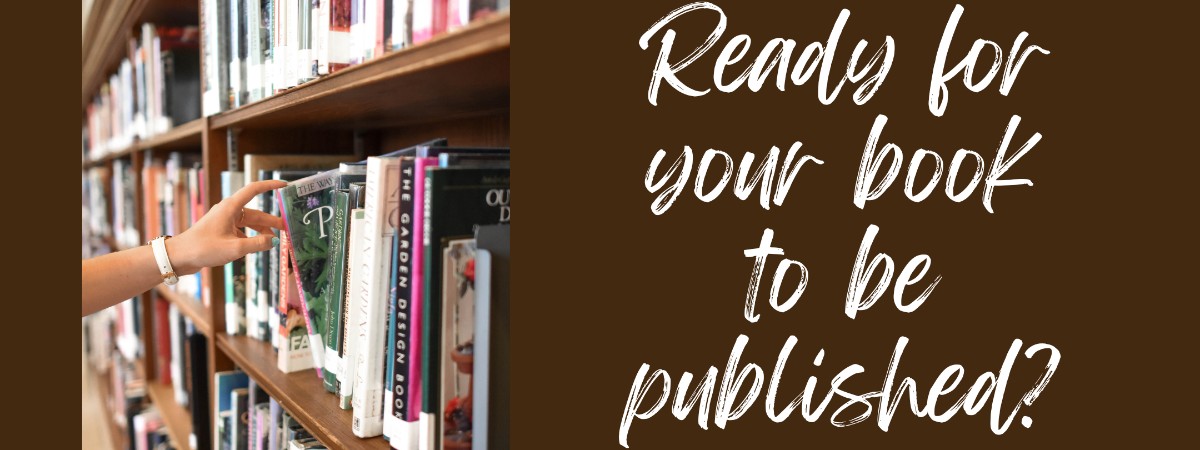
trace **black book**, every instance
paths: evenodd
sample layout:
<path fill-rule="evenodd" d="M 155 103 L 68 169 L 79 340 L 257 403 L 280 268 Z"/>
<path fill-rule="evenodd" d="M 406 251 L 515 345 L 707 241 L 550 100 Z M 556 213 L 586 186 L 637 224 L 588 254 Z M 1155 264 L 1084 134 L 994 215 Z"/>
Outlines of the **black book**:
<path fill-rule="evenodd" d="M 210 404 L 207 343 L 207 338 L 201 333 L 193 333 L 188 339 L 192 387 L 189 404 L 193 425 L 193 434 L 196 445 L 195 450 L 208 450 L 212 449 L 211 440 Z"/>
<path fill-rule="evenodd" d="M 476 231 L 476 249 L 490 253 L 490 292 L 486 299 L 477 296 L 476 318 L 475 355 L 474 419 L 475 445 L 490 449 L 509 449 L 509 418 L 507 412 L 510 408 L 509 385 L 510 345 L 509 311 L 510 243 L 510 224 L 479 226 Z"/>
<path fill-rule="evenodd" d="M 430 380 L 422 386 L 422 413 L 440 414 L 440 392 L 438 380 L 442 379 L 441 367 L 439 355 L 442 350 L 442 328 L 443 292 L 441 278 L 443 271 L 442 243 L 445 238 L 474 235 L 475 226 L 508 223 L 510 215 L 510 169 L 464 167 L 442 168 L 427 168 L 424 190 L 425 213 L 422 239 L 424 256 L 423 281 L 424 286 L 421 371 L 423 380 Z"/>
<path fill-rule="evenodd" d="M 178 126 L 200 117 L 201 112 L 200 63 L 200 54 L 198 48 L 179 47 L 162 53 L 165 102 L 164 111 L 171 120 L 172 126 Z"/>

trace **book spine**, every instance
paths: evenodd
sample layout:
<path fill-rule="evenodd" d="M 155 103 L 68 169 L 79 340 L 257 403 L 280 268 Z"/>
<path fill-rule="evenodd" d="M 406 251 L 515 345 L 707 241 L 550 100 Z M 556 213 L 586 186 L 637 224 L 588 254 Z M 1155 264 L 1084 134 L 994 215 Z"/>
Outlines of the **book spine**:
<path fill-rule="evenodd" d="M 348 194 L 340 191 L 333 193 L 334 211 L 330 237 L 329 252 L 327 257 L 328 293 L 326 308 L 326 322 L 328 331 L 325 341 L 326 346 L 324 383 L 327 391 L 336 394 L 339 390 L 338 386 L 342 363 L 341 359 L 342 347 L 341 343 L 344 296 L 346 251 L 346 231 L 348 216 Z"/>
<path fill-rule="evenodd" d="M 375 0 L 374 40 L 374 44 L 373 53 L 374 57 L 381 57 L 384 53 L 385 49 L 390 50 L 391 46 L 390 42 L 392 4 L 392 0 Z"/>
<path fill-rule="evenodd" d="M 383 272 L 387 265 L 386 251 L 390 246 L 394 230 L 390 224 L 395 223 L 391 217 L 398 209 L 398 195 L 396 158 L 368 158 L 365 225 L 363 251 L 365 256 L 364 263 L 358 267 L 365 275 L 359 294 L 362 300 L 361 310 L 364 327 L 359 333 L 358 365 L 355 383 L 353 433 L 361 437 L 379 436 L 382 432 L 383 412 L 382 408 L 386 317 L 387 279 Z"/>
<path fill-rule="evenodd" d="M 361 208 L 351 209 L 349 236 L 349 248 L 347 264 L 347 278 L 348 282 L 345 287 L 346 307 L 343 337 L 343 364 L 342 383 L 339 393 L 339 407 L 344 410 L 351 408 L 357 375 L 358 334 L 362 328 L 360 288 L 364 271 L 360 267 L 364 258 L 363 254 L 362 245 L 365 222 L 365 211 Z"/>
<path fill-rule="evenodd" d="M 420 240 L 420 244 L 413 244 L 413 316 L 412 320 L 414 341 L 409 363 L 410 365 L 409 376 L 412 380 L 413 389 L 409 391 L 409 419 L 418 418 L 425 409 L 425 389 L 432 389 L 426 385 L 425 370 L 431 355 L 427 351 L 430 329 L 425 326 L 426 314 L 425 286 L 426 282 L 425 265 L 425 249 L 430 223 L 428 215 L 428 200 L 430 196 L 426 186 L 426 167 L 437 167 L 437 158 L 421 157 L 415 160 L 413 177 L 414 219 L 413 235 Z"/>
<path fill-rule="evenodd" d="M 228 54 L 228 69 L 229 97 L 228 102 L 229 108 L 235 108 L 241 105 L 241 92 L 243 88 L 242 81 L 244 70 L 242 66 L 241 52 L 244 28 L 242 23 L 245 19 L 241 17 L 245 0 L 229 0 L 229 5 L 227 13 L 229 27 L 228 38 L 229 49 Z"/>
<path fill-rule="evenodd" d="M 393 284 L 396 294 L 394 314 L 390 317 L 392 331 L 390 335 L 391 343 L 395 350 L 389 362 L 393 365 L 390 377 L 392 401 L 388 402 L 389 417 L 395 421 L 397 426 L 406 427 L 408 423 L 414 421 L 409 412 L 411 383 L 410 378 L 412 360 L 409 352 L 413 345 L 412 315 L 413 311 L 412 291 L 413 287 L 413 249 L 415 230 L 414 226 L 415 172 L 417 161 L 413 158 L 403 158 L 400 163 L 400 207 L 395 258 L 397 267 Z M 393 440 L 404 436 L 396 435 Z"/>
<path fill-rule="evenodd" d="M 244 310 L 245 306 L 244 275 L 244 260 L 240 258 L 232 262 L 228 263 L 224 266 L 225 278 L 225 297 L 226 329 L 228 335 L 245 335 L 246 327 Z M 222 175 L 222 198 L 227 198 L 242 187 L 244 183 L 242 172 L 224 171 Z"/>
<path fill-rule="evenodd" d="M 297 4 L 296 17 L 297 48 L 296 67 L 296 85 L 301 84 L 315 77 L 317 72 L 314 61 L 312 50 L 313 20 L 312 0 L 295 0 Z"/>
<path fill-rule="evenodd" d="M 433 2 L 436 0 L 413 0 L 412 5 L 412 41 L 414 45 L 427 41 L 433 37 Z"/>
<path fill-rule="evenodd" d="M 244 0 L 245 4 L 246 32 L 245 36 L 246 42 L 246 57 L 245 66 L 246 80 L 247 102 L 252 102 L 263 98 L 261 74 L 262 56 L 261 43 L 261 27 L 262 21 L 260 15 L 262 11 L 259 0 Z"/>
<path fill-rule="evenodd" d="M 399 423 L 391 414 L 394 397 L 393 392 L 394 384 L 393 379 L 397 349 L 393 337 L 396 332 L 397 291 L 399 258 L 399 247 L 400 237 L 398 232 L 393 238 L 388 258 L 390 262 L 388 269 L 385 273 L 388 277 L 388 291 L 385 334 L 384 393 L 383 435 L 385 440 L 390 440 L 398 433 Z"/>
<path fill-rule="evenodd" d="M 349 66 L 352 61 L 351 44 L 351 0 L 332 0 L 329 9 L 330 13 L 326 49 L 328 53 L 328 73 L 333 73 Z"/>
<path fill-rule="evenodd" d="M 397 50 L 409 47 L 412 43 L 411 14 L 411 9 L 413 0 L 387 0 L 393 2 L 392 10 L 391 29 L 391 46 L 390 50 Z"/>

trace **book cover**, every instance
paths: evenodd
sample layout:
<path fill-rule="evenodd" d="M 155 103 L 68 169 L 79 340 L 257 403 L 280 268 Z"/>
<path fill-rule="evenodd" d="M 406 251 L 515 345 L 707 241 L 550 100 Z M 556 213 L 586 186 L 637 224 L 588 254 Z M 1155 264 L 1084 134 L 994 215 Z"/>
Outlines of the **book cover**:
<path fill-rule="evenodd" d="M 440 382 L 440 408 L 437 415 L 442 419 L 441 436 L 442 448 L 470 448 L 472 443 L 472 418 L 473 400 L 471 394 L 473 389 L 475 298 L 475 240 L 471 238 L 448 240 L 443 250 L 443 268 L 440 278 L 443 293 L 441 322 L 443 347 L 439 355 L 442 375 Z"/>
<path fill-rule="evenodd" d="M 275 248 L 268 251 L 248 254 L 246 258 L 248 270 L 247 277 L 247 285 L 257 289 L 247 291 L 255 298 L 258 309 L 254 311 L 247 311 L 248 335 L 257 339 L 266 340 L 275 335 L 269 331 L 278 328 L 278 314 L 271 314 L 271 307 L 274 306 L 278 297 L 270 280 L 272 251 L 277 254 L 279 249 Z M 243 170 L 248 178 L 247 183 L 274 178 L 274 171 L 292 171 L 325 170 L 335 168 L 340 163 L 354 160 L 353 155 L 258 154 L 248 154 L 243 157 Z M 274 201 L 274 191 L 268 191 L 251 200 L 246 207 L 278 215 L 277 205 Z M 245 228 L 248 237 L 257 234 L 252 228 Z M 257 330 L 250 334 L 251 324 L 257 324 Z"/>
<path fill-rule="evenodd" d="M 308 328 L 311 351 L 319 377 L 325 365 L 322 358 L 325 347 L 322 334 L 328 335 L 326 311 L 329 296 L 331 296 L 328 260 L 330 235 L 332 230 L 331 222 L 334 216 L 333 197 L 338 175 L 337 170 L 331 170 L 290 183 L 278 192 L 291 243 L 290 251 L 296 282 Z"/>
<path fill-rule="evenodd" d="M 443 312 L 443 286 L 439 281 L 443 268 L 442 264 L 441 241 L 448 237 L 472 235 L 475 226 L 508 223 L 511 214 L 509 198 L 509 169 L 464 167 L 440 168 L 426 168 L 425 190 L 423 194 L 425 201 L 425 213 L 423 230 L 424 264 L 424 299 L 422 315 L 425 327 L 422 331 L 422 379 L 428 383 L 442 379 L 441 367 L 435 357 L 443 350 L 442 333 L 440 322 Z M 427 385 L 422 394 L 422 414 L 437 414 L 439 399 L 433 385 Z M 435 429 L 434 436 L 441 436 L 440 430 Z M 441 423 L 433 425 L 440 428 Z"/>
<path fill-rule="evenodd" d="M 474 448 L 484 450 L 509 448 L 509 355 L 509 284 L 510 224 L 480 226 L 476 230 L 476 296 L 474 398 L 473 416 Z"/>
<path fill-rule="evenodd" d="M 291 239 L 286 231 L 280 231 L 280 238 L 279 283 L 280 307 L 282 312 L 280 322 L 280 347 L 277 357 L 278 368 L 285 373 L 290 373 L 313 368 L 314 361 L 312 356 L 308 330 L 302 304 L 298 290 L 293 280 L 293 270 L 291 259 L 282 255 L 290 254 Z"/>

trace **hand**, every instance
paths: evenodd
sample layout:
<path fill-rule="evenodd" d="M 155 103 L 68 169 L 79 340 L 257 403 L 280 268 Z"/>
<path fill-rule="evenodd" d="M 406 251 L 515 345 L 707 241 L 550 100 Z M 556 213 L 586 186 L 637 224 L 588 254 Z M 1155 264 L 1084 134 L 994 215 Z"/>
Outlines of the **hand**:
<path fill-rule="evenodd" d="M 240 258 L 250 253 L 264 251 L 278 245 L 279 239 L 272 229 L 285 229 L 284 219 L 256 210 L 243 207 L 256 196 L 271 190 L 285 187 L 288 183 L 277 180 L 265 180 L 249 184 L 215 205 L 193 226 L 181 234 L 166 241 L 168 256 L 176 273 L 181 276 L 194 273 L 203 268 L 223 265 Z M 246 237 L 242 230 L 245 226 L 255 230 L 260 234 L 254 237 Z"/>

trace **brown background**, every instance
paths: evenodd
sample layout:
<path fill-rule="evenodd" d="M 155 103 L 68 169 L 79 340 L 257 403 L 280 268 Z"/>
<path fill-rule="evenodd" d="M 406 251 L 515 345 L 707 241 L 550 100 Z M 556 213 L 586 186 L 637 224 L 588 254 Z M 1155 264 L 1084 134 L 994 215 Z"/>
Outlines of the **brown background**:
<path fill-rule="evenodd" d="M 1186 134 L 1194 115 L 1193 54 L 1180 45 L 1194 41 L 1182 12 L 1142 4 L 1094 5 L 967 3 L 947 64 L 959 60 L 978 36 L 996 41 L 1008 53 L 1018 32 L 1053 53 L 1029 57 L 1009 97 L 998 95 L 999 78 L 977 95 L 953 80 L 946 116 L 932 117 L 925 102 L 934 55 L 953 2 L 901 4 L 720 2 L 730 26 L 715 48 L 684 72 L 683 79 L 699 90 L 711 86 L 712 61 L 731 36 L 745 32 L 752 38 L 749 60 L 773 36 L 796 39 L 798 53 L 809 41 L 825 41 L 841 7 L 852 11 L 835 56 L 835 77 L 859 39 L 868 39 L 868 55 L 890 34 L 896 41 L 895 64 L 879 92 L 864 107 L 852 104 L 848 85 L 831 107 L 817 102 L 816 78 L 780 93 L 774 86 L 688 99 L 664 84 L 655 108 L 645 98 L 661 32 L 643 52 L 636 40 L 656 20 L 685 0 L 587 4 L 583 10 L 521 4 L 514 13 L 513 126 L 519 207 L 512 307 L 513 447 L 617 448 L 618 422 L 633 378 L 641 363 L 668 370 L 675 382 L 683 372 L 723 367 L 738 333 L 751 337 L 743 361 L 762 365 L 767 376 L 787 335 L 799 337 L 781 384 L 780 404 L 799 393 L 810 374 L 823 386 L 848 363 L 866 367 L 842 387 L 858 394 L 880 389 L 889 357 L 900 335 L 912 339 L 898 369 L 925 393 L 943 367 L 959 362 L 967 368 L 964 385 L 985 371 L 998 371 L 1012 339 L 1053 344 L 1063 353 L 1060 368 L 1036 404 L 1023 409 L 1005 436 L 989 430 L 987 410 L 942 424 L 913 416 L 904 400 L 886 434 L 871 420 L 848 428 L 834 428 L 828 420 L 839 399 L 813 424 L 796 412 L 781 425 L 767 420 L 761 395 L 745 416 L 722 429 L 699 430 L 695 410 L 681 422 L 665 408 L 649 421 L 634 421 L 630 448 L 737 448 L 888 444 L 980 448 L 1172 443 L 1188 428 L 1184 406 L 1195 396 L 1181 367 L 1193 362 L 1195 294 L 1183 285 L 1194 273 L 1195 224 L 1182 218 L 1194 211 L 1193 139 Z M 875 115 L 890 117 L 881 141 L 899 144 L 908 160 L 918 148 L 935 149 L 948 163 L 957 148 L 975 149 L 990 163 L 1012 113 L 1023 117 L 1009 154 L 1036 131 L 1044 138 L 1007 176 L 1033 179 L 1033 187 L 998 187 L 992 215 L 983 210 L 980 188 L 960 205 L 949 201 L 940 188 L 923 203 L 909 202 L 899 181 L 881 198 L 860 211 L 851 202 L 857 164 Z M 666 148 L 669 162 L 688 144 L 698 159 L 707 148 L 760 155 L 798 140 L 826 165 L 802 168 L 785 203 L 768 211 L 726 193 L 709 205 L 699 202 L 689 187 L 665 216 L 652 216 L 643 179 L 654 151 Z M 898 313 L 888 295 L 853 321 L 841 312 L 853 257 L 869 223 L 882 227 L 873 249 L 890 253 L 901 267 L 913 254 L 928 253 L 943 281 L 928 302 L 913 314 Z M 741 313 L 751 263 L 741 250 L 756 246 L 764 227 L 776 230 L 775 244 L 810 268 L 811 282 L 799 305 L 784 315 L 766 305 L 768 276 L 760 293 L 760 323 L 748 324 Z M 717 17 L 705 11 L 678 19 L 675 60 L 702 41 Z M 1045 353 L 1030 361 L 1020 357 L 1004 403 L 1007 411 L 1032 384 L 1045 360 Z M 827 351 L 821 368 L 810 364 L 819 348 Z M 1035 419 L 1028 430 L 1019 424 L 1023 414 Z"/>

